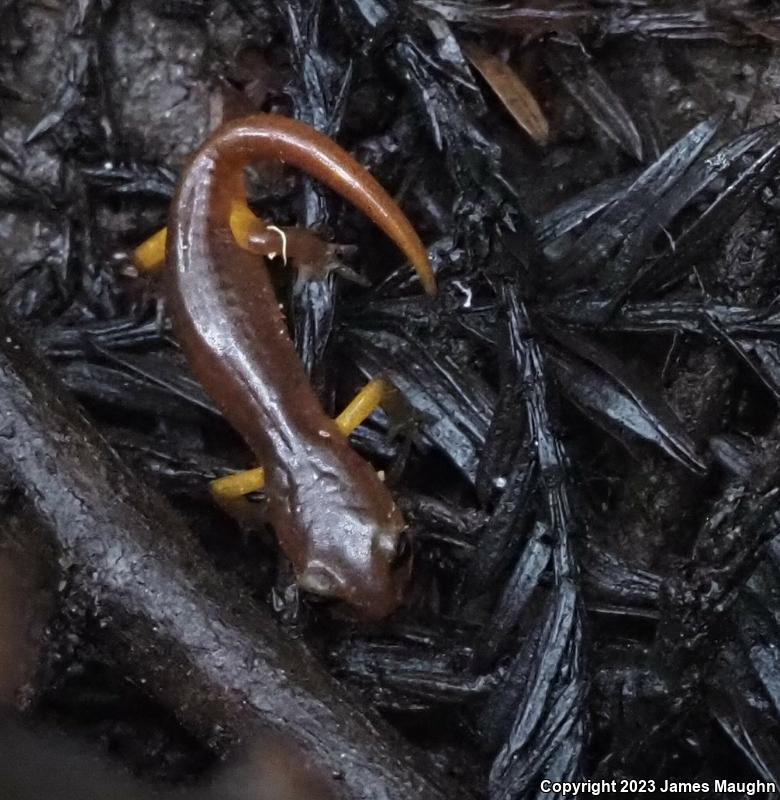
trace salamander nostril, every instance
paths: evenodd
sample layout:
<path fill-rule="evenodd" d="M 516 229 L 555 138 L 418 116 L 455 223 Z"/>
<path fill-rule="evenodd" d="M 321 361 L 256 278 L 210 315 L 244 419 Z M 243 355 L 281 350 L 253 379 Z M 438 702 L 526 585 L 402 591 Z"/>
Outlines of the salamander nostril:
<path fill-rule="evenodd" d="M 339 586 L 338 578 L 328 569 L 321 565 L 309 565 L 299 577 L 298 581 L 300 586 L 305 590 L 324 597 L 332 597 L 336 596 Z"/>

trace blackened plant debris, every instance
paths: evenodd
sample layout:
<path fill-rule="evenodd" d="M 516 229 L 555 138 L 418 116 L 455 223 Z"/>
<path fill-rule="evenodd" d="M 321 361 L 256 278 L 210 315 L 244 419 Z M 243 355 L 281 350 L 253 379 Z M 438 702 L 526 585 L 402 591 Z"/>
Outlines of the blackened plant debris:
<path fill-rule="evenodd" d="M 553 4 L 541 3 L 530 6 L 509 2 L 476 4 L 459 0 L 418 0 L 419 4 L 435 10 L 449 20 L 480 28 L 508 30 L 520 35 L 537 36 L 547 33 L 587 33 L 593 36 L 621 36 L 696 41 L 716 40 L 733 45 L 750 45 L 763 38 L 776 42 L 778 18 L 774 10 L 758 4 L 744 4 L 727 0 L 693 8 L 687 3 L 666 3 L 661 6 L 626 6 L 619 3 L 603 3 L 597 7 L 577 1 Z"/>
<path fill-rule="evenodd" d="M 45 115 L 34 127 L 27 137 L 25 143 L 29 144 L 50 131 L 63 120 L 66 116 L 82 99 L 82 85 L 86 75 L 88 65 L 89 53 L 83 48 L 77 47 L 72 50 L 67 60 L 66 78 L 62 88 L 57 96 L 51 99 L 48 110 Z"/>
<path fill-rule="evenodd" d="M 717 237 L 706 237 L 704 231 L 724 231 L 730 228 L 744 211 L 746 205 L 776 173 L 780 162 L 780 146 L 775 142 L 747 168 L 726 188 L 722 191 L 691 226 L 684 231 L 674 244 L 673 252 L 666 260 L 671 268 L 678 274 L 683 270 L 702 263 L 701 260 L 708 254 L 708 248 L 717 242 Z M 659 268 L 661 275 L 665 274 L 663 263 Z"/>
<path fill-rule="evenodd" d="M 717 303 L 697 292 L 691 297 L 682 296 L 678 299 L 647 301 L 639 303 L 628 303 L 606 321 L 602 322 L 603 301 L 581 298 L 568 298 L 556 301 L 545 309 L 559 322 L 575 327 L 593 330 L 665 334 L 683 333 L 705 335 L 709 325 L 713 322 L 733 336 L 743 336 L 747 338 L 775 340 L 780 336 L 780 320 L 778 309 L 771 306 L 764 308 L 755 308 Z"/>
<path fill-rule="evenodd" d="M 559 285 L 594 277 L 595 268 L 607 260 L 645 218 L 647 206 L 662 198 L 683 176 L 688 168 L 715 134 L 723 115 L 719 114 L 697 126 L 681 140 L 670 148 L 638 177 L 621 198 L 605 210 L 603 215 L 592 226 L 572 247 L 565 257 L 563 270 L 555 277 Z M 609 274 L 605 275 L 599 274 L 595 279 L 602 285 L 608 285 Z"/>
<path fill-rule="evenodd" d="M 608 431 L 618 430 L 629 431 L 655 444 L 688 469 L 698 473 L 706 472 L 708 466 L 697 451 L 696 446 L 675 415 L 658 393 L 648 386 L 622 362 L 586 339 L 550 327 L 546 330 L 552 339 L 564 345 L 570 355 L 554 354 L 552 359 L 563 390 L 588 414 L 593 412 Z M 594 366 L 598 372 L 591 372 Z"/>
<path fill-rule="evenodd" d="M 565 3 L 559 8 L 532 7 L 526 8 L 510 2 L 501 2 L 478 5 L 458 0 L 419 0 L 420 5 L 434 10 L 450 21 L 470 24 L 482 27 L 499 27 L 507 29 L 514 33 L 539 35 L 546 33 L 585 29 L 593 15 L 593 10 L 577 3 Z"/>
<path fill-rule="evenodd" d="M 117 166 L 109 162 L 107 165 L 85 167 L 82 171 L 86 178 L 88 183 L 103 190 L 108 194 L 123 195 L 135 195 L 161 198 L 168 201 L 173 195 L 175 183 L 175 177 L 169 169 L 155 165 L 130 164 L 121 166 Z"/>
<path fill-rule="evenodd" d="M 547 62 L 559 77 L 572 96 L 585 112 L 602 131 L 638 161 L 642 161 L 643 149 L 641 136 L 630 114 L 619 97 L 615 94 L 584 53 L 580 42 L 575 41 L 566 45 L 552 45 L 544 51 Z"/>
<path fill-rule="evenodd" d="M 386 373 L 422 417 L 424 433 L 459 468 L 468 481 L 475 482 L 478 460 L 478 449 L 485 440 L 494 401 L 492 393 L 477 374 L 471 374 L 445 355 L 434 354 L 403 334 L 357 330 L 350 334 L 350 353 L 357 366 L 369 377 Z"/>
<path fill-rule="evenodd" d="M 507 281 L 500 288 L 518 370 L 522 373 L 526 392 L 524 403 L 532 439 L 537 448 L 544 519 L 550 530 L 553 585 L 544 601 L 532 633 L 508 670 L 506 684 L 495 693 L 506 710 L 510 693 L 516 710 L 506 712 L 508 728 L 491 770 L 489 796 L 505 800 L 529 792 L 536 793 L 539 780 L 552 770 L 564 780 L 579 775 L 585 739 L 581 601 L 572 549 L 576 525 L 567 474 L 567 457 L 551 425 L 548 409 L 544 358 L 533 337 L 525 310 L 517 298 L 517 288 Z M 540 574 L 539 567 L 522 579 L 514 600 L 521 608 L 527 601 L 529 588 L 519 588 Z M 520 557 L 527 562 L 545 557 L 530 546 Z M 528 643 L 535 643 L 533 652 L 528 650 Z"/>
<path fill-rule="evenodd" d="M 427 775 L 453 774 L 466 797 L 510 800 L 537 796 L 540 778 L 779 779 L 780 699 L 777 511 L 775 501 L 780 375 L 777 74 L 780 18 L 774 4 L 749 0 L 649 3 L 426 0 L 80 0 L 71 3 L 0 0 L 0 300 L 47 357 L 55 373 L 91 416 L 81 447 L 56 435 L 62 418 L 33 394 L 8 390 L 0 415 L 22 404 L 29 412 L 14 424 L 0 420 L 0 452 L 30 451 L 0 475 L 0 545 L 42 541 L 40 505 L 68 483 L 78 483 L 80 526 L 54 526 L 79 552 L 61 563 L 37 548 L 55 574 L 49 623 L 33 613 L 38 664 L 8 696 L 40 722 L 86 737 L 85 750 L 110 750 L 139 775 L 143 789 L 163 777 L 174 797 L 206 786 L 204 753 L 231 750 L 236 731 L 286 695 L 254 658 L 228 648 L 218 657 L 141 623 L 151 601 L 135 579 L 166 573 L 159 590 L 166 598 L 193 573 L 167 569 L 192 553 L 213 582 L 178 619 L 197 630 L 268 630 L 275 649 L 300 654 L 290 681 L 310 687 L 319 722 L 293 720 L 293 737 L 314 736 L 322 719 L 341 720 L 346 703 L 364 722 L 385 715 L 358 749 L 421 755 Z M 327 190 L 290 170 L 260 163 L 246 173 L 251 207 L 273 224 L 306 226 L 338 247 L 343 262 L 322 283 L 297 280 L 292 266 L 269 265 L 295 346 L 328 413 L 338 414 L 369 375 L 390 378 L 401 394 L 352 433 L 351 444 L 381 472 L 409 526 L 416 566 L 405 605 L 385 623 L 367 625 L 297 590 L 266 521 L 263 494 L 217 506 L 208 481 L 258 464 L 193 379 L 167 323 L 159 281 L 133 275 L 127 253 L 162 226 L 183 165 L 208 132 L 227 119 L 264 110 L 306 120 L 348 149 L 393 194 L 428 246 L 440 288 L 432 300 L 376 228 Z M 514 71 L 533 93 L 532 142 L 465 56 L 471 44 Z M 150 535 L 136 573 L 119 586 L 119 566 L 137 550 L 115 550 L 127 528 Z M 178 525 L 142 487 L 150 484 L 173 504 L 200 540 L 176 549 Z M 329 775 L 353 751 L 341 731 L 316 745 Z M 245 694 L 213 702 L 227 671 Z M 351 765 L 331 784 L 340 800 L 355 784 Z M 203 668 L 170 677 L 173 656 Z M 22 440 L 31 419 L 40 427 L 40 446 Z M 42 367 L 16 365 L 37 387 Z M 20 483 L 11 479 L 26 464 L 41 468 Z M 372 792 L 370 800 L 386 800 L 390 778 Z M 273 725 L 290 725 L 292 702 Z M 50 501 L 50 517 L 74 507 Z M 20 672 L 0 676 L 6 690 Z"/>
<path fill-rule="evenodd" d="M 748 577 L 754 572 L 766 544 L 776 537 L 779 530 L 777 515 L 780 510 L 780 492 L 775 475 L 753 474 L 726 487 L 722 496 L 714 506 L 712 515 L 700 531 L 691 560 L 682 576 L 676 580 L 670 580 L 666 588 L 668 599 L 659 639 L 659 647 L 673 649 L 673 659 L 669 663 L 672 669 L 694 669 L 698 675 L 702 672 L 702 660 L 691 658 L 713 634 L 713 624 L 718 616 L 728 611 Z M 684 610 L 680 605 L 682 596 L 688 593 L 696 602 L 684 601 Z M 681 680 L 687 679 L 683 671 Z"/>
<path fill-rule="evenodd" d="M 337 138 L 343 122 L 344 106 L 352 79 L 352 68 L 350 64 L 342 64 L 325 52 L 321 44 L 323 16 L 321 2 L 304 3 L 292 1 L 276 3 L 279 13 L 287 21 L 298 85 L 290 88 L 297 117 Z M 324 389 L 332 379 L 321 374 L 323 358 L 332 333 L 337 295 L 335 276 L 332 272 L 323 282 L 297 281 L 293 283 L 292 306 L 296 345 L 307 372 Z M 304 188 L 304 225 L 320 229 L 328 225 L 331 213 L 327 194 L 311 180 L 306 180 Z"/>

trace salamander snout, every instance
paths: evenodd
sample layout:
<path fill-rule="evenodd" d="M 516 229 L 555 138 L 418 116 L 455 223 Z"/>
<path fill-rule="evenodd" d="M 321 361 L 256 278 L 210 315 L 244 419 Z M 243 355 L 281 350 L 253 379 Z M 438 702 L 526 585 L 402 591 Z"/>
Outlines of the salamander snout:
<path fill-rule="evenodd" d="M 325 597 L 342 601 L 353 607 L 359 616 L 365 619 L 381 619 L 396 610 L 401 603 L 412 572 L 413 551 L 411 538 L 399 514 L 394 514 L 388 524 L 363 528 L 361 537 L 354 528 L 348 536 L 328 537 L 331 543 L 338 541 L 338 546 L 324 551 L 310 552 L 307 561 L 298 572 L 298 583 L 303 590 Z"/>

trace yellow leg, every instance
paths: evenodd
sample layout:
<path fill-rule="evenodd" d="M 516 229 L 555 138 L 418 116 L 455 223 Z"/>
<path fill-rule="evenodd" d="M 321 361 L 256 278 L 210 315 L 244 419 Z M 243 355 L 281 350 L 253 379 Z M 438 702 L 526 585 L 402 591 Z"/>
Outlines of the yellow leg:
<path fill-rule="evenodd" d="M 139 272 L 148 274 L 158 272 L 164 264 L 167 238 L 167 228 L 162 228 L 136 248 L 133 252 L 133 261 Z M 234 200 L 232 205 L 230 221 L 231 229 L 237 243 L 245 249 L 249 249 L 249 239 L 253 229 L 259 225 L 264 230 L 265 225 L 251 210 L 244 201 Z"/>
<path fill-rule="evenodd" d="M 383 379 L 374 379 L 364 386 L 351 402 L 335 419 L 335 423 L 341 433 L 346 437 L 376 410 L 388 393 L 389 387 Z M 235 499 L 263 488 L 265 484 L 264 468 L 260 467 L 219 478 L 211 482 L 210 487 L 212 494 L 218 499 Z"/>
<path fill-rule="evenodd" d="M 383 379 L 379 378 L 371 381 L 363 387 L 343 411 L 335 418 L 335 423 L 339 430 L 344 436 L 348 436 L 379 407 L 391 388 Z"/>
<path fill-rule="evenodd" d="M 284 242 L 284 233 L 274 226 L 269 226 L 252 212 L 244 200 L 232 200 L 230 226 L 236 242 L 244 249 L 252 250 L 249 243 L 252 233 L 262 234 L 269 229 L 278 231 Z M 140 273 L 150 274 L 158 272 L 162 269 L 165 259 L 167 236 L 167 228 L 162 228 L 133 250 L 132 261 Z M 436 278 L 426 257 L 424 261 L 417 261 L 413 265 L 426 292 L 431 295 L 436 294 Z"/>
<path fill-rule="evenodd" d="M 133 262 L 140 273 L 150 273 L 158 271 L 164 263 L 167 238 L 167 228 L 162 228 L 136 248 L 133 253 Z"/>
<path fill-rule="evenodd" d="M 374 412 L 388 392 L 389 386 L 380 379 L 374 379 L 365 386 L 334 421 L 343 435 L 347 436 Z M 218 478 L 210 483 L 211 493 L 218 499 L 235 499 L 261 489 L 265 486 L 265 470 L 261 467 Z M 163 227 L 133 251 L 133 260 L 140 273 L 152 273 L 159 271 L 164 264 L 168 229 Z M 232 232 L 239 246 L 249 250 L 249 241 L 253 228 L 259 224 L 265 228 L 265 224 L 251 211 L 245 202 L 237 200 L 232 205 L 230 223 Z"/>
<path fill-rule="evenodd" d="M 262 489 L 265 484 L 265 471 L 260 467 L 221 477 L 210 482 L 210 490 L 217 499 L 235 499 Z"/>

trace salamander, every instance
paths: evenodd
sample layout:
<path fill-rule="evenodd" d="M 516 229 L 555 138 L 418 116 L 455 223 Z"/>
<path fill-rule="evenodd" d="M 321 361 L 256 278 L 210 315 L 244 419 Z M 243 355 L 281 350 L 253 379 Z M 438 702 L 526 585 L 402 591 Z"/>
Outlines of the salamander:
<path fill-rule="evenodd" d="M 423 244 L 405 215 L 373 177 L 333 141 L 301 122 L 270 114 L 259 114 L 228 123 L 208 138 L 185 167 L 171 209 L 166 249 L 165 294 L 175 334 L 198 380 L 265 468 L 269 521 L 304 590 L 347 602 L 368 618 L 381 618 L 398 608 L 412 567 L 411 550 L 401 513 L 374 468 L 354 451 L 322 407 L 295 352 L 262 255 L 283 254 L 315 274 L 327 257 L 327 246 L 306 230 L 273 228 L 258 218 L 243 248 L 237 244 L 230 227 L 231 210 L 237 201 L 246 202 L 244 168 L 260 160 L 273 159 L 298 168 L 334 190 L 373 220 L 406 253 L 427 293 L 435 293 L 435 280 Z"/>

